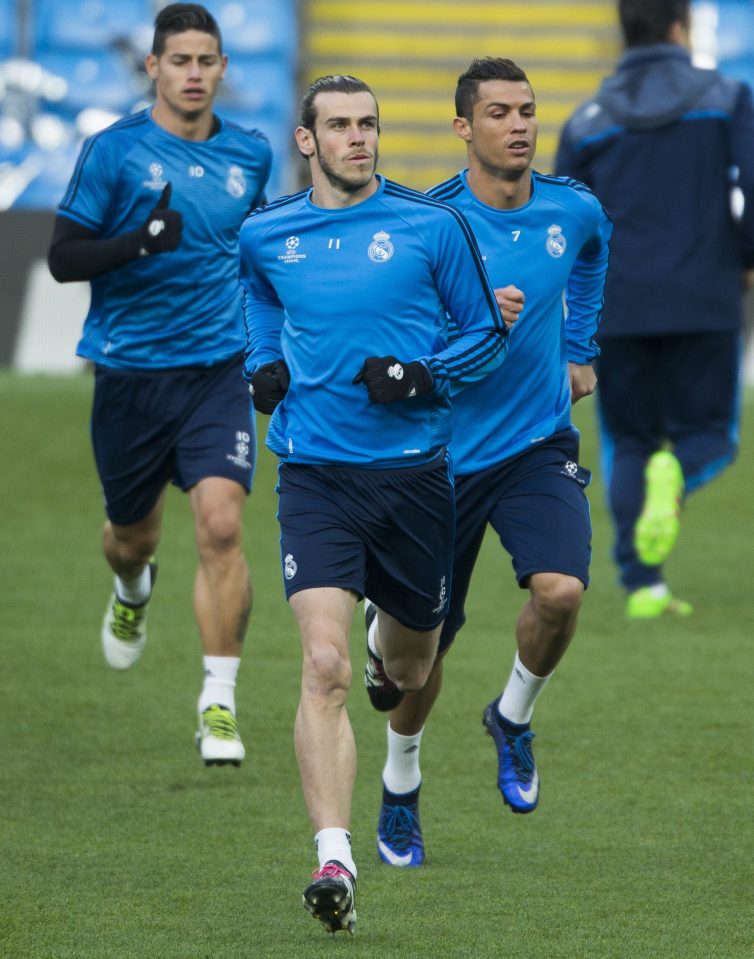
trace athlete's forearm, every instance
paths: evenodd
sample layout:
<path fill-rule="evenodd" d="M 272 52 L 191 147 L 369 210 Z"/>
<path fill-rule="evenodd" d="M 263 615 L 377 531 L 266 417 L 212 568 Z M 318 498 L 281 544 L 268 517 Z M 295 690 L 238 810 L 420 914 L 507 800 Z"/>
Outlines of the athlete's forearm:
<path fill-rule="evenodd" d="M 446 349 L 430 357 L 423 358 L 434 378 L 436 392 L 446 392 L 451 382 L 457 387 L 468 385 L 485 377 L 502 363 L 507 353 L 509 342 L 508 330 L 502 322 L 497 329 L 488 331 L 484 330 L 465 334 L 457 339 Z"/>
<path fill-rule="evenodd" d="M 136 259 L 141 255 L 140 231 L 133 231 L 115 237 L 103 239 L 90 230 L 65 217 L 58 216 L 56 220 L 53 238 L 48 254 L 48 266 L 53 277 L 59 282 L 84 281 L 122 266 Z"/>
<path fill-rule="evenodd" d="M 58 215 L 48 256 L 48 264 L 51 274 L 60 282 L 66 282 L 86 280 L 121 267 L 143 256 L 170 252 L 176 250 L 182 241 L 183 220 L 180 212 L 170 208 L 172 184 L 167 182 L 158 201 L 140 228 L 110 238 L 102 238 L 93 230 L 65 216 Z"/>
<path fill-rule="evenodd" d="M 583 253 L 575 260 L 566 288 L 566 299 L 567 307 L 566 330 L 567 358 L 571 363 L 587 364 L 598 355 L 599 351 L 594 339 L 597 334 L 601 320 L 604 301 L 605 282 L 608 266 L 609 249 L 606 240 L 587 254 Z"/>

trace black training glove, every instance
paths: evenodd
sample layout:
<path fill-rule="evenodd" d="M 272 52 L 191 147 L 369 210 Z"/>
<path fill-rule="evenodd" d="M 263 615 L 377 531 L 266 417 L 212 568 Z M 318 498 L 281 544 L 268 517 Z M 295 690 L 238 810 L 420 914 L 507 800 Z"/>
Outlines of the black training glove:
<path fill-rule="evenodd" d="M 362 368 L 352 381 L 353 384 L 364 383 L 367 389 L 369 400 L 376 404 L 408 399 L 430 392 L 434 385 L 434 376 L 421 360 L 402 364 L 395 356 L 376 357 L 372 356 L 365 359 Z"/>
<path fill-rule="evenodd" d="M 282 359 L 263 364 L 252 374 L 250 390 L 255 408 L 259 413 L 271 414 L 285 395 L 290 385 L 290 374 L 286 364 Z"/>
<path fill-rule="evenodd" d="M 169 181 L 165 187 L 158 202 L 149 215 L 145 223 L 137 232 L 139 243 L 139 255 L 144 256 L 176 250 L 180 244 L 183 226 L 182 216 L 180 212 L 169 208 L 172 190 L 172 185 Z"/>

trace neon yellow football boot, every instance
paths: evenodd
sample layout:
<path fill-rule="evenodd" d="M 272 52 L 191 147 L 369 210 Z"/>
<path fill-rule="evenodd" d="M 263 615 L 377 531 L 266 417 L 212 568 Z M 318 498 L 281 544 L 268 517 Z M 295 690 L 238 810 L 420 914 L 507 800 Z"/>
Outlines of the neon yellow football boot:
<path fill-rule="evenodd" d="M 634 528 L 634 544 L 639 560 L 646 565 L 655 566 L 663 563 L 674 547 L 680 528 L 681 500 L 684 488 L 684 478 L 680 463 L 670 451 L 660 451 L 650 456 L 645 471 L 646 492 L 643 508 Z"/>
<path fill-rule="evenodd" d="M 626 606 L 626 614 L 629 619 L 654 619 L 666 614 L 681 617 L 687 617 L 693 613 L 693 606 L 686 601 L 673 597 L 667 589 L 663 593 L 653 587 L 649 586 L 631 592 L 628 596 Z"/>

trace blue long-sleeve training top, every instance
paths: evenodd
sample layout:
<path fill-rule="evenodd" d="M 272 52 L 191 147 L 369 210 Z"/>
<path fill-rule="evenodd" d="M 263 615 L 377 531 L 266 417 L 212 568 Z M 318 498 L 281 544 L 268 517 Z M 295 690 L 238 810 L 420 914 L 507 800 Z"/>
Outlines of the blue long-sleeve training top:
<path fill-rule="evenodd" d="M 245 308 L 248 343 L 245 371 L 248 378 L 262 364 L 283 357 L 292 376 L 289 390 L 271 417 L 266 445 L 281 458 L 297 463 L 335 463 L 375 468 L 413 465 L 426 461 L 451 440 L 450 384 L 468 384 L 482 378 L 503 361 L 509 340 L 476 241 L 463 215 L 445 204 L 380 177 L 376 192 L 361 203 L 342 209 L 326 209 L 312 204 L 309 190 L 276 201 L 252 214 L 240 230 L 241 282 L 246 291 Z M 367 356 L 393 355 L 403 362 L 422 360 L 434 375 L 434 390 L 423 396 L 387 404 L 371 404 L 364 386 L 351 383 Z M 448 331 L 449 316 L 458 333 L 451 344 Z"/>

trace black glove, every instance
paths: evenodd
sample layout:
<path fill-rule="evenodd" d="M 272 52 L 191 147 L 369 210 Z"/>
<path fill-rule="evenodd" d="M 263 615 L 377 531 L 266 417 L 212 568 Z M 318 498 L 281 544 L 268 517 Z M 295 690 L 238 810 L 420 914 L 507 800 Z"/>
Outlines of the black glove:
<path fill-rule="evenodd" d="M 173 251 L 177 249 L 181 240 L 183 225 L 182 216 L 180 212 L 169 208 L 172 190 L 172 184 L 168 181 L 159 200 L 142 227 L 137 231 L 139 243 L 139 255 L 144 256 L 152 254 Z"/>
<path fill-rule="evenodd" d="M 250 390 L 255 408 L 259 413 L 271 414 L 285 395 L 290 385 L 290 374 L 286 364 L 282 359 L 263 364 L 252 374 Z"/>
<path fill-rule="evenodd" d="M 418 360 L 403 364 L 395 356 L 373 357 L 366 358 L 360 371 L 352 381 L 353 384 L 364 383 L 367 389 L 369 400 L 376 404 L 408 399 L 430 392 L 434 385 L 434 377 L 425 364 Z"/>

